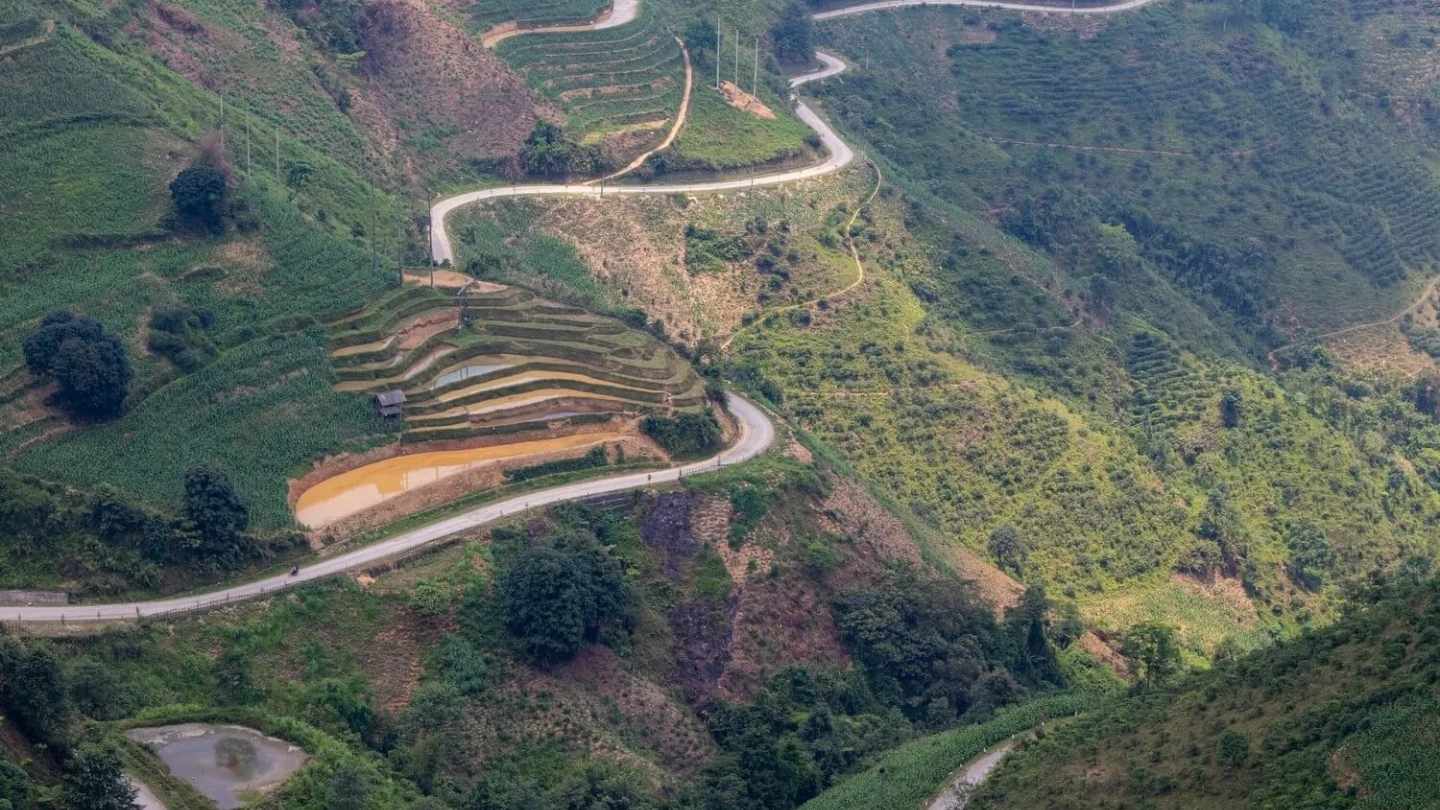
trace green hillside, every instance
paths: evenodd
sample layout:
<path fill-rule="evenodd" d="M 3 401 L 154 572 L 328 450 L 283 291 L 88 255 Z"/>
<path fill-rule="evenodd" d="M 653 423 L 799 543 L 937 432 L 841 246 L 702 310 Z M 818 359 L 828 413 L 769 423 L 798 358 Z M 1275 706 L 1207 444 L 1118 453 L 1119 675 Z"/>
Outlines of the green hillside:
<path fill-rule="evenodd" d="M 1435 173 L 1435 99 L 1424 75 L 1437 25 L 1433 8 L 1405 2 L 1334 2 L 1324 3 L 1162 3 L 1137 13 L 1076 21 L 954 9 L 917 10 L 828 21 L 817 29 L 840 53 L 868 53 L 870 68 L 843 82 L 816 88 L 847 127 L 895 164 L 897 175 L 950 205 L 930 205 L 956 228 L 959 210 L 984 215 L 1054 266 L 1056 292 L 1114 314 L 1173 317 L 1165 327 L 1200 348 L 1256 356 L 1286 339 L 1396 311 L 1436 269 L 1436 233 L 1428 224 L 1440 204 Z M 1133 266 L 1107 266 L 1104 224 L 1125 228 L 1140 254 Z"/>
<path fill-rule="evenodd" d="M 978 810 L 1005 808 L 1417 808 L 1435 808 L 1440 789 L 1440 742 L 1435 733 L 1440 716 L 1440 657 L 1437 652 L 1440 588 L 1433 584 L 1419 590 L 1390 596 L 1329 628 L 1187 678 L 1172 688 L 1137 694 L 1100 707 L 1071 722 L 1053 725 L 1043 738 L 1012 757 L 970 805 Z"/>

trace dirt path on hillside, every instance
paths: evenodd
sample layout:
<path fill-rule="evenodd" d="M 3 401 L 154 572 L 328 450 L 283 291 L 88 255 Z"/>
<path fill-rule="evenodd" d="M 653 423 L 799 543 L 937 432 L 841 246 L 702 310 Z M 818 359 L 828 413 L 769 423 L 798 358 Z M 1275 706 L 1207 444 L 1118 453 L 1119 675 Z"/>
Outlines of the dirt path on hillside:
<path fill-rule="evenodd" d="M 1295 341 L 1270 351 L 1267 356 L 1272 371 L 1279 371 L 1279 363 L 1277 355 L 1303 345 L 1323 342 L 1333 338 L 1376 327 L 1398 323 L 1408 315 L 1412 315 L 1427 303 L 1440 287 L 1440 276 L 1436 276 L 1426 285 L 1418 297 L 1398 313 L 1391 317 L 1367 323 L 1357 324 Z"/>
<path fill-rule="evenodd" d="M 742 326 L 730 335 L 719 347 L 725 352 L 739 335 L 761 323 L 765 319 L 786 312 L 814 306 L 823 300 L 828 300 L 844 296 L 864 283 L 866 276 L 863 262 L 860 257 L 852 233 L 854 225 L 863 209 L 870 205 L 879 192 L 883 179 L 879 166 L 872 161 L 866 161 L 876 171 L 876 183 L 870 194 L 854 210 L 845 227 L 845 239 L 856 269 L 856 277 L 849 284 L 838 290 L 810 300 L 764 310 L 755 317 L 750 324 Z"/>

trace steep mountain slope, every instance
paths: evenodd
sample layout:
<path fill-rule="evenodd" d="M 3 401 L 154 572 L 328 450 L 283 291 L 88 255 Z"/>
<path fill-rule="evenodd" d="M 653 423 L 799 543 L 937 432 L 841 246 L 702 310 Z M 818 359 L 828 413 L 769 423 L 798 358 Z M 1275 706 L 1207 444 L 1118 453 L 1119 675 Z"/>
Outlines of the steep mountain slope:
<path fill-rule="evenodd" d="M 1175 688 L 1137 695 L 1102 706 L 1078 720 L 1050 726 L 1041 740 L 1012 756 L 970 806 L 978 809 L 1007 808 L 1431 808 L 1440 794 L 1440 742 L 1435 733 L 1440 716 L 1440 630 L 1440 588 L 1433 583 L 1419 590 L 1390 596 L 1329 628 L 1186 679 Z"/>
<path fill-rule="evenodd" d="M 1192 346 L 1255 357 L 1286 340 L 1400 310 L 1434 273 L 1437 247 L 1427 219 L 1440 202 L 1434 168 L 1436 117 L 1428 50 L 1440 22 L 1429 4 L 1338 1 L 1330 3 L 1165 3 L 1131 15 L 1080 20 L 950 9 L 916 10 L 835 20 L 818 28 L 843 53 L 866 54 L 871 68 L 847 83 L 820 89 L 841 119 L 896 165 L 896 177 L 943 199 L 926 202 L 955 229 L 968 214 L 995 223 L 1044 258 L 1034 276 L 1099 320 L 1137 316 L 1159 323 Z M 1132 261 L 1115 256 L 1114 240 L 1127 234 L 1138 254 Z M 956 259 L 962 271 L 984 260 L 973 255 Z"/>

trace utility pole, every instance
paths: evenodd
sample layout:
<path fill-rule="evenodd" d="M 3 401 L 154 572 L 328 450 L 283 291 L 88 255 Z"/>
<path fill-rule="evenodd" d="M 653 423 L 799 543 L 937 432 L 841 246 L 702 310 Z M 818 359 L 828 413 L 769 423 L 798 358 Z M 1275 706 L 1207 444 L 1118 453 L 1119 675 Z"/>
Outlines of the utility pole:
<path fill-rule="evenodd" d="M 735 34 L 735 77 L 734 81 L 737 91 L 739 88 L 739 76 L 740 52 L 740 40 L 737 27 Z"/>
<path fill-rule="evenodd" d="M 723 31 L 717 24 L 716 72 L 716 90 L 721 91 L 721 65 L 720 60 L 723 53 Z"/>
<path fill-rule="evenodd" d="M 758 34 L 755 38 L 754 63 L 754 68 L 752 78 L 752 95 L 758 99 Z"/>

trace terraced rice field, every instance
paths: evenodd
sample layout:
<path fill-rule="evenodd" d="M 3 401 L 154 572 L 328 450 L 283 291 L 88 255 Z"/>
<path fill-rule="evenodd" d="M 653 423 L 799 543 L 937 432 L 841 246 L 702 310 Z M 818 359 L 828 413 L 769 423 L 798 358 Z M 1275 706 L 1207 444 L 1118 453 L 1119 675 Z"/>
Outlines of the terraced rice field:
<path fill-rule="evenodd" d="M 606 0 L 477 0 L 468 8 L 470 18 L 476 29 L 482 31 L 504 23 L 514 21 L 525 27 L 582 23 L 595 18 L 611 4 Z"/>
<path fill-rule="evenodd" d="M 341 391 L 376 392 L 398 388 L 405 393 L 406 442 L 561 429 L 565 426 L 703 406 L 703 384 L 688 365 L 661 343 L 614 320 L 541 299 L 525 289 L 479 284 L 461 292 L 411 284 L 389 293 L 370 306 L 331 323 L 330 349 Z"/>
<path fill-rule="evenodd" d="M 682 99 L 684 79 L 683 57 L 679 45 L 648 10 L 648 5 L 642 5 L 641 17 L 632 24 L 598 31 L 513 38 L 498 45 L 497 53 L 528 80 L 540 94 L 561 106 L 568 115 L 566 130 L 578 140 L 593 141 L 611 133 L 634 129 L 639 125 L 666 121 L 676 114 Z"/>

